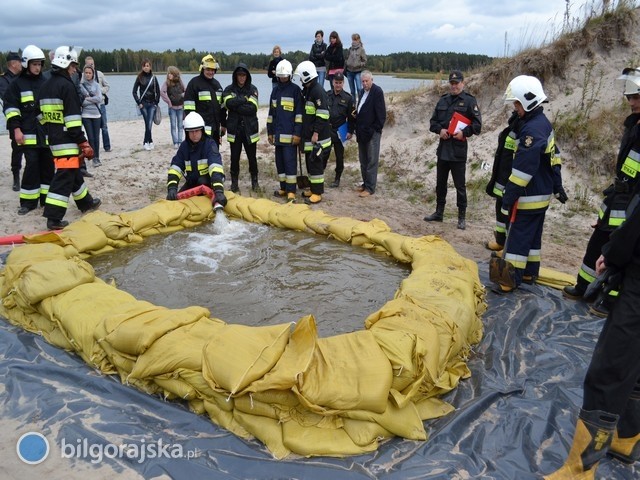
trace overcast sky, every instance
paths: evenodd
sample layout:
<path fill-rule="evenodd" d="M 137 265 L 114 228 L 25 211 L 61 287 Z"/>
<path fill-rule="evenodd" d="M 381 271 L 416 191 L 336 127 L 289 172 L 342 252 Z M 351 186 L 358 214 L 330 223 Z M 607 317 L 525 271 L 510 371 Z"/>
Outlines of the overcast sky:
<path fill-rule="evenodd" d="M 269 54 L 274 44 L 280 44 L 284 52 L 296 50 L 309 51 L 316 29 L 324 30 L 327 43 L 330 31 L 336 30 L 348 48 L 352 32 L 360 33 L 367 53 L 382 54 L 405 51 L 418 52 L 451 51 L 500 56 L 505 54 L 505 32 L 508 55 L 558 35 L 561 29 L 566 5 L 565 0 L 401 0 L 289 1 L 275 0 L 271 1 L 235 0 L 230 1 L 128 0 L 79 1 L 19 0 L 10 8 L 4 8 L 0 17 L 0 51 L 21 49 L 30 43 L 46 50 L 67 44 L 110 51 L 118 48 L 145 49 L 157 52 L 180 49 L 186 50 L 261 53 Z M 580 10 L 576 8 L 571 17 L 580 16 Z"/>

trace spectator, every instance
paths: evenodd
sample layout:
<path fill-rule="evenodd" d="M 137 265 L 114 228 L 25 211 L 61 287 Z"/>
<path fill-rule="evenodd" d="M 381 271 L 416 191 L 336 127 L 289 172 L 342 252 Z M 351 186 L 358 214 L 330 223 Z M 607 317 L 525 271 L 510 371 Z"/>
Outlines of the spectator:
<path fill-rule="evenodd" d="M 309 56 L 309 60 L 313 62 L 316 68 L 318 75 L 318 83 L 324 90 L 324 82 L 326 75 L 326 70 L 325 53 L 328 45 L 323 41 L 324 34 L 323 30 L 317 30 L 315 34 L 315 40 L 311 47 L 311 50 Z"/>
<path fill-rule="evenodd" d="M 184 99 L 184 114 L 187 115 L 191 112 L 195 111 L 201 115 L 205 122 L 205 133 L 213 138 L 220 147 L 221 137 L 225 135 L 226 131 L 226 112 L 222 105 L 222 94 L 223 90 L 219 82 L 214 77 L 220 65 L 211 54 L 207 54 L 202 58 L 200 68 L 200 74 L 190 80 L 186 87 Z"/>
<path fill-rule="evenodd" d="M 9 52 L 6 58 L 6 69 L 0 76 L 0 100 L 3 100 L 8 87 L 11 82 L 16 79 L 22 70 L 21 57 L 17 52 Z M 22 148 L 16 143 L 14 139 L 11 139 L 12 152 L 11 157 L 11 168 L 13 179 L 12 189 L 16 192 L 20 190 L 20 171 L 22 167 Z"/>
<path fill-rule="evenodd" d="M 169 66 L 167 70 L 167 77 L 161 88 L 161 98 L 167 103 L 170 122 L 170 127 L 173 144 L 175 149 L 178 149 L 183 139 L 184 98 L 185 86 L 181 78 L 180 70 L 174 66 Z"/>
<path fill-rule="evenodd" d="M 83 72 L 83 78 L 80 85 L 84 98 L 82 106 L 82 123 L 88 139 L 94 153 L 93 162 L 93 166 L 97 167 L 101 165 L 99 158 L 100 142 L 100 134 L 101 120 L 100 105 L 102 102 L 102 94 L 100 86 L 95 79 L 95 69 L 90 65 L 85 65 Z"/>
<path fill-rule="evenodd" d="M 230 144 L 231 156 L 230 162 L 231 184 L 231 192 L 239 192 L 238 182 L 240 157 L 243 145 L 248 159 L 252 190 L 257 191 L 259 187 L 257 158 L 256 154 L 259 137 L 259 129 L 257 113 L 259 105 L 258 90 L 251 82 L 251 75 L 246 64 L 240 63 L 233 72 L 232 79 L 232 84 L 226 87 L 223 93 L 224 106 L 228 113 L 227 126 L 227 138 Z"/>
<path fill-rule="evenodd" d="M 132 93 L 145 124 L 145 129 L 143 143 L 144 150 L 150 150 L 154 149 L 154 145 L 152 135 L 152 129 L 156 108 L 159 108 L 160 92 L 160 88 L 157 80 L 152 71 L 151 61 L 146 58 L 142 60 L 142 68 L 135 80 Z"/>
<path fill-rule="evenodd" d="M 462 72 L 455 70 L 450 73 L 449 78 L 450 91 L 439 99 L 430 121 L 430 131 L 438 135 L 440 140 L 436 153 L 437 157 L 436 190 L 436 212 L 423 218 L 426 222 L 435 221 L 442 222 L 446 200 L 449 171 L 453 179 L 457 194 L 458 220 L 458 228 L 464 230 L 466 226 L 466 210 L 467 206 L 466 183 L 467 138 L 473 135 L 478 135 L 481 130 L 481 117 L 475 97 L 464 91 L 464 78 Z M 453 131 L 449 130 L 454 113 L 460 114 L 463 120 Z"/>
<path fill-rule="evenodd" d="M 275 45 L 272 50 L 272 58 L 269 64 L 267 73 L 268 77 L 272 79 L 272 90 L 276 88 L 279 84 L 277 75 L 276 74 L 276 68 L 279 62 L 283 60 L 281 48 L 279 45 Z"/>
<path fill-rule="evenodd" d="M 374 194 L 377 186 L 377 177 L 381 136 L 386 119 L 386 108 L 384 94 L 381 88 L 374 84 L 372 73 L 365 69 L 361 75 L 363 87 L 362 97 L 358 101 L 356 120 L 356 134 L 358 145 L 358 152 L 363 183 L 358 188 L 360 198 L 365 198 Z"/>
<path fill-rule="evenodd" d="M 344 76 L 341 72 L 334 75 L 332 90 L 327 91 L 327 100 L 330 118 L 332 147 L 335 153 L 336 163 L 335 176 L 334 181 L 330 185 L 331 189 L 339 187 L 342 173 L 344 169 L 344 147 L 340 132 L 346 127 L 346 131 L 345 140 L 349 140 L 354 132 L 355 122 L 355 110 L 353 97 L 343 89 L 344 83 Z"/>
<path fill-rule="evenodd" d="M 101 114 L 101 130 L 103 145 L 105 152 L 111 152 L 111 147 L 110 138 L 108 129 L 106 107 L 109 101 L 108 93 L 110 88 L 110 86 L 102 72 L 96 69 L 93 57 L 87 56 L 85 59 L 85 64 L 93 67 L 95 74 L 95 78 L 101 89 L 103 101 L 99 106 Z"/>
<path fill-rule="evenodd" d="M 344 57 L 343 46 L 339 36 L 335 30 L 330 33 L 330 42 L 325 54 L 325 59 L 327 63 L 327 77 L 330 83 L 330 88 L 333 88 L 333 77 L 338 71 L 343 72 L 344 68 Z"/>
<path fill-rule="evenodd" d="M 345 71 L 349 84 L 351 95 L 357 100 L 362 88 L 361 76 L 361 72 L 365 69 L 367 61 L 367 57 L 359 34 L 355 32 L 352 36 L 352 43 L 349 49 L 348 56 L 345 65 Z"/>

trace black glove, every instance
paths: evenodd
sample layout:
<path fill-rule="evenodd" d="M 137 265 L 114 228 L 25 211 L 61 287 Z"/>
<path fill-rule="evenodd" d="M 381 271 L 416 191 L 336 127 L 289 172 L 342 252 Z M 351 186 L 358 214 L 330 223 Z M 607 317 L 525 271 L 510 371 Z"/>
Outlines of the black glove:
<path fill-rule="evenodd" d="M 218 190 L 214 192 L 216 193 L 215 194 L 213 199 L 214 209 L 216 205 L 217 204 L 221 205 L 224 209 L 227 203 L 227 199 L 223 191 L 219 190 Z"/>
<path fill-rule="evenodd" d="M 169 200 L 176 200 L 178 199 L 177 194 L 177 187 L 169 187 L 168 189 L 168 193 L 166 199 Z"/>
<path fill-rule="evenodd" d="M 555 197 L 563 204 L 565 204 L 568 199 L 568 197 L 563 187 L 559 186 L 554 189 L 554 190 Z"/>

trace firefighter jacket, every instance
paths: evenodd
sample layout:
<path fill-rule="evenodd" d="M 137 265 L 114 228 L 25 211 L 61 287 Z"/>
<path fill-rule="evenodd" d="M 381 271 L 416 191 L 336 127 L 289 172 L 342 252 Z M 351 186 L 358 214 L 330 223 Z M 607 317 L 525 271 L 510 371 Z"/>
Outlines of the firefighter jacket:
<path fill-rule="evenodd" d="M 185 116 L 190 112 L 195 111 L 201 115 L 205 123 L 205 132 L 217 139 L 219 138 L 221 126 L 226 128 L 226 111 L 223 107 L 223 100 L 222 98 L 223 90 L 219 82 L 214 77 L 210 80 L 205 77 L 203 71 L 199 75 L 191 79 L 186 88 L 184 98 L 184 112 Z"/>
<path fill-rule="evenodd" d="M 556 174 L 552 166 L 552 158 L 555 154 L 555 144 L 553 128 L 543 111 L 543 107 L 538 107 L 524 115 L 517 129 L 517 144 L 512 166 L 512 170 L 504 189 L 503 198 L 502 214 L 508 215 L 512 206 L 518 201 L 518 213 L 539 213 L 547 210 L 554 187 L 554 178 Z"/>
<path fill-rule="evenodd" d="M 304 107 L 302 93 L 299 87 L 290 81 L 286 82 L 280 82 L 272 91 L 270 99 L 270 105 L 267 120 L 267 131 L 269 136 L 274 136 L 274 145 L 292 145 L 293 136 L 301 137 L 302 129 L 302 122 Z"/>
<path fill-rule="evenodd" d="M 203 177 L 210 181 L 211 188 L 215 191 L 224 191 L 224 181 L 225 179 L 221 156 L 216 142 L 209 135 L 204 134 L 199 142 L 194 144 L 190 140 L 186 140 L 181 143 L 176 153 L 171 162 L 168 172 L 168 178 L 167 187 L 178 187 L 181 178 L 185 177 L 187 183 L 194 184 L 203 183 L 198 180 Z"/>
<path fill-rule="evenodd" d="M 324 149 L 331 147 L 331 129 L 329 121 L 329 112 L 326 91 L 318 84 L 317 79 L 312 79 L 303 90 L 304 106 L 304 111 L 302 123 L 302 138 L 305 152 L 312 152 L 314 145 L 311 140 L 313 134 L 317 132 L 318 136 L 317 143 Z"/>
<path fill-rule="evenodd" d="M 619 270 L 624 270 L 624 283 L 632 277 L 635 282 L 640 282 L 640 188 L 636 187 L 635 192 L 635 198 L 630 201 L 627 211 L 627 218 L 623 225 L 612 232 L 609 238 L 609 242 L 603 246 L 602 251 L 607 267 L 613 267 Z M 638 304 L 640 304 L 640 299 L 638 299 Z"/>
<path fill-rule="evenodd" d="M 348 132 L 353 134 L 355 127 L 355 106 L 352 95 L 342 89 L 339 94 L 335 94 L 333 89 L 326 91 L 331 129 L 336 130 L 346 122 L 349 123 L 347 124 Z"/>
<path fill-rule="evenodd" d="M 459 95 L 454 96 L 449 93 L 443 95 L 439 100 L 430 121 L 430 131 L 439 135 L 442 129 L 448 129 L 455 111 L 470 120 L 470 124 L 462 130 L 465 140 L 460 141 L 452 137 L 446 140 L 440 139 L 436 153 L 439 160 L 448 161 L 466 161 L 468 148 L 466 138 L 480 134 L 482 124 L 481 115 L 475 97 L 463 90 Z"/>
<path fill-rule="evenodd" d="M 40 110 L 38 99 L 39 92 L 42 86 L 46 81 L 41 74 L 36 76 L 29 74 L 27 69 L 23 69 L 22 73 L 10 84 L 5 94 L 4 101 L 4 112 L 10 137 L 14 140 L 14 129 L 20 128 L 24 136 L 24 142 L 21 146 L 28 147 L 47 147 L 44 129 L 39 120 Z"/>
<path fill-rule="evenodd" d="M 258 89 L 251 83 L 252 77 L 246 65 L 241 63 L 234 71 L 232 77 L 232 84 L 225 88 L 223 94 L 223 105 L 227 112 L 227 139 L 230 143 L 234 143 L 236 139 L 236 135 L 243 130 L 247 139 L 250 139 L 251 143 L 256 143 L 259 139 L 259 129 L 257 113 L 259 107 L 258 94 Z M 240 87 L 237 82 L 237 73 L 242 70 L 247 74 L 244 86 Z"/>
<path fill-rule="evenodd" d="M 501 198 L 506 184 L 511 173 L 513 157 L 516 149 L 516 133 L 515 131 L 519 117 L 515 111 L 508 120 L 508 125 L 498 136 L 498 145 L 495 152 L 491 178 L 486 188 L 486 193 L 495 198 Z"/>
<path fill-rule="evenodd" d="M 56 69 L 52 71 L 51 78 L 44 83 L 40 89 L 39 98 L 39 106 L 42 117 L 41 122 L 44 126 L 49 146 L 55 158 L 75 157 L 79 155 L 78 145 L 87 141 L 82 129 L 81 106 L 74 83 L 66 69 Z"/>
<path fill-rule="evenodd" d="M 616 170 L 616 177 L 613 184 L 604 191 L 605 198 L 598 212 L 599 218 L 597 228 L 606 231 L 611 231 L 620 226 L 626 220 L 626 209 L 631 197 L 631 193 L 640 179 L 640 114 L 631 114 L 624 121 L 624 131 L 617 159 Z"/>

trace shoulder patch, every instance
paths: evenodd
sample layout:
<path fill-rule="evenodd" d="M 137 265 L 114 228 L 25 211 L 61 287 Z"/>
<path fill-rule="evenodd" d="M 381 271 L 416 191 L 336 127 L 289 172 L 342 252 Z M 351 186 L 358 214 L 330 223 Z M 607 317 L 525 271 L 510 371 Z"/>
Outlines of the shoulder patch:
<path fill-rule="evenodd" d="M 533 137 L 530 135 L 526 135 L 523 141 L 523 145 L 528 148 L 529 147 L 533 144 Z"/>
<path fill-rule="evenodd" d="M 321 102 L 322 103 L 320 98 L 319 97 L 316 101 L 316 105 L 319 106 L 321 106 Z"/>

